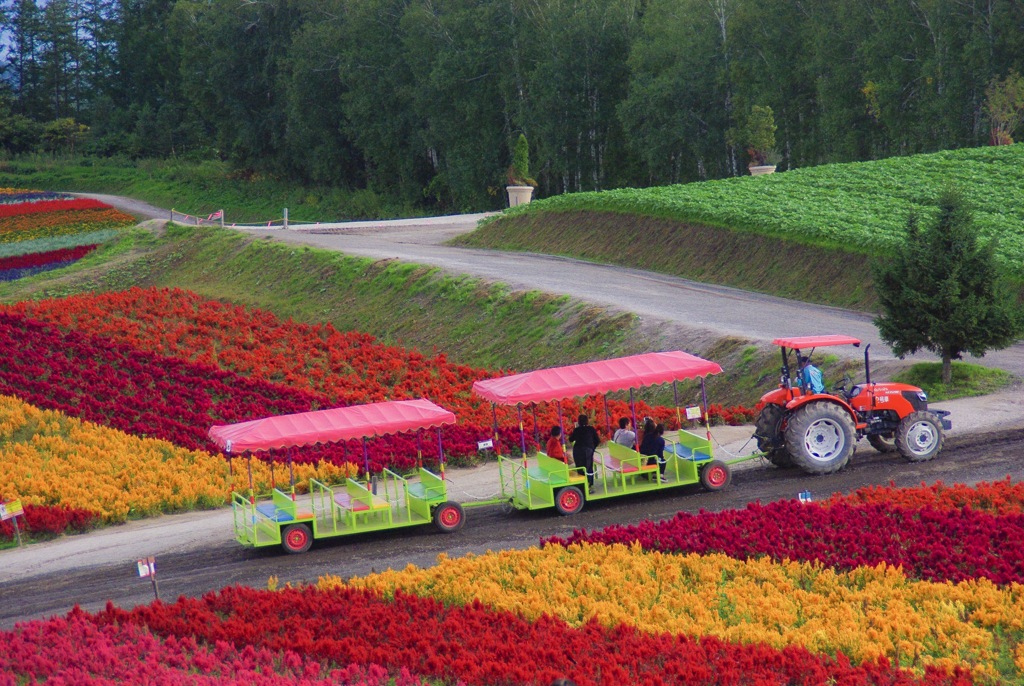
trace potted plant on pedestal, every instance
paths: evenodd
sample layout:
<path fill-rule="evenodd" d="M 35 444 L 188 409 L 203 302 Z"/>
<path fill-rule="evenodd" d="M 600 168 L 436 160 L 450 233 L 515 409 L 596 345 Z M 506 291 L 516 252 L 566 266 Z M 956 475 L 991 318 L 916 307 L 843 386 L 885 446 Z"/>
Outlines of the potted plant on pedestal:
<path fill-rule="evenodd" d="M 778 157 L 774 150 L 775 144 L 775 132 L 777 128 L 774 121 L 773 111 L 770 107 L 754 105 L 743 130 L 743 142 L 745 143 L 750 161 L 748 168 L 752 176 L 774 173 Z"/>
<path fill-rule="evenodd" d="M 516 142 L 513 152 L 512 164 L 509 168 L 507 175 L 508 184 L 506 188 L 510 207 L 531 202 L 533 191 L 537 184 L 529 175 L 529 153 L 528 142 L 524 134 L 520 134 Z"/>

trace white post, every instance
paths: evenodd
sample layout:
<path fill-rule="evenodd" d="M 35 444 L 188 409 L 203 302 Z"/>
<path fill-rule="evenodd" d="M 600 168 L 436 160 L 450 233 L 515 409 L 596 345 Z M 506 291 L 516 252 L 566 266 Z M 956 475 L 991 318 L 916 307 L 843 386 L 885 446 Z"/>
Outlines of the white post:
<path fill-rule="evenodd" d="M 223 228 L 224 226 L 224 211 L 225 210 L 221 209 L 219 211 L 220 227 Z"/>
<path fill-rule="evenodd" d="M 288 228 L 288 208 L 284 208 L 283 215 L 283 227 L 286 231 Z"/>

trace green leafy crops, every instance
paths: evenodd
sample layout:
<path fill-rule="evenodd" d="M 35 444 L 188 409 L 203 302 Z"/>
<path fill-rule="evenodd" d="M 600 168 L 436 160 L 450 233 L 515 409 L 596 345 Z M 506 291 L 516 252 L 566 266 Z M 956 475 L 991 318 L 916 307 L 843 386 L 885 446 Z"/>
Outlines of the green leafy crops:
<path fill-rule="evenodd" d="M 880 254 L 903 237 L 908 215 L 916 211 L 922 220 L 933 216 L 937 196 L 946 183 L 959 188 L 971 205 L 980 236 L 998 239 L 997 253 L 1020 274 L 1024 264 L 1024 144 L 1009 146 L 967 149 L 859 163 L 827 165 L 758 177 L 748 177 L 643 189 L 623 189 L 558 196 L 514 208 L 502 216 L 512 216 L 527 212 L 602 211 L 651 216 L 784 237 L 790 240 L 869 254 Z"/>

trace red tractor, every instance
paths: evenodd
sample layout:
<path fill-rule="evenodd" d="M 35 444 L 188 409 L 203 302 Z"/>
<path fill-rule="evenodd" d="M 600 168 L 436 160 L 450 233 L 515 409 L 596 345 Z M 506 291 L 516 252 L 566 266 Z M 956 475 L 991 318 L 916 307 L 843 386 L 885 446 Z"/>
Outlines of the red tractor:
<path fill-rule="evenodd" d="M 795 384 L 790 374 L 789 353 L 795 352 L 798 361 L 806 350 L 808 358 L 816 347 L 852 344 L 859 347 L 860 340 L 845 336 L 830 335 L 779 339 L 772 342 L 781 347 L 782 359 L 780 387 L 762 396 L 763 408 L 757 420 L 755 436 L 760 450 L 777 466 L 797 466 L 810 473 L 823 474 L 835 472 L 846 465 L 853 453 L 855 443 L 864 435 L 875 449 L 881 452 L 898 451 L 907 461 L 918 462 L 933 459 L 943 447 L 943 431 L 951 428 L 948 412 L 928 409 L 927 396 L 920 388 L 900 383 L 875 383 L 870 380 L 869 345 L 864 350 L 865 383 L 852 385 L 848 375 L 828 392 L 813 393 L 801 374 Z"/>

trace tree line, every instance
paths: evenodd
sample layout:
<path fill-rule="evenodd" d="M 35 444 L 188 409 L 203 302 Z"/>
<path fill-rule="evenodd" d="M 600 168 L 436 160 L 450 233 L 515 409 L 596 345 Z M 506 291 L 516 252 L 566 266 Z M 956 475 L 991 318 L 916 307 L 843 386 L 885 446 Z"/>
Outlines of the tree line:
<path fill-rule="evenodd" d="M 271 175 L 305 183 L 367 188 L 446 211 L 500 207 L 513 144 L 525 133 L 540 195 L 727 177 L 744 172 L 749 155 L 736 137 L 755 106 L 772 108 L 779 163 L 788 168 L 987 144 L 993 136 L 984 93 L 994 81 L 1024 70 L 1024 2 L 1016 0 L 384 0 L 7 0 L 3 7 L 3 75 L 0 99 L 0 144 L 10 154 L 42 149 L 89 154 L 227 160 L 241 173 Z"/>

